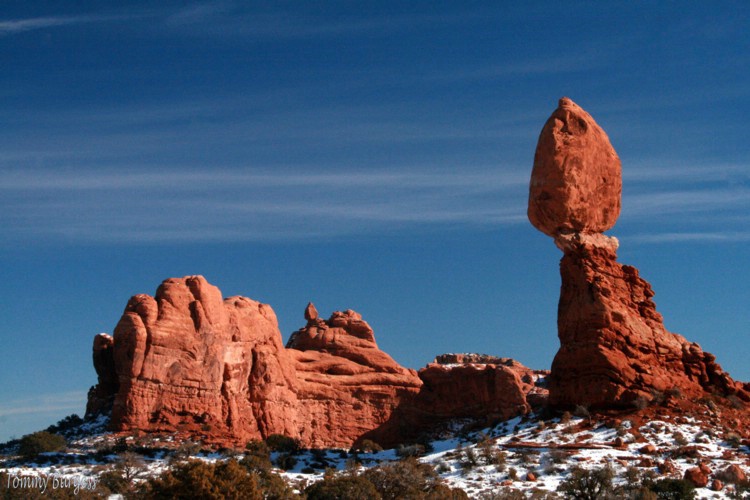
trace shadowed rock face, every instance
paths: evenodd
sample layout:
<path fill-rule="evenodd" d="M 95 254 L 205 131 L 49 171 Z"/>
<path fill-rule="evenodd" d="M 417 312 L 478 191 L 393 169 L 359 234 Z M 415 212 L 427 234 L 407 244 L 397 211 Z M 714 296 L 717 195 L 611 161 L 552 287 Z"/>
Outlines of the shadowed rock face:
<path fill-rule="evenodd" d="M 418 373 L 401 366 L 377 347 L 372 329 L 355 311 L 334 312 L 328 320 L 321 319 L 312 303 L 305 309 L 306 326 L 292 334 L 287 346 L 283 347 L 275 315 L 270 306 L 242 297 L 222 298 L 220 291 L 200 276 L 164 280 L 154 297 L 139 294 L 131 298 L 112 336 L 98 335 L 94 342 L 94 362 L 100 382 L 90 392 L 88 414 L 111 409 L 113 429 L 121 431 L 135 430 L 172 432 L 178 430 L 213 443 L 243 445 L 248 441 L 278 433 L 297 438 L 305 447 L 347 447 L 366 436 L 383 444 L 395 444 L 445 420 L 457 417 L 507 418 L 529 411 L 525 395 L 534 386 L 530 370 L 508 359 L 500 365 L 466 363 L 456 368 L 432 365 Z"/>
<path fill-rule="evenodd" d="M 654 294 L 649 284 L 640 278 L 637 269 L 617 263 L 618 240 L 600 233 L 615 224 L 620 210 L 621 184 L 620 162 L 606 135 L 589 115 L 569 99 L 564 97 L 540 133 L 530 185 L 528 218 L 536 228 L 555 239 L 555 243 L 564 253 L 560 266 L 562 280 L 558 316 L 558 333 L 561 345 L 553 362 L 549 382 L 549 403 L 557 407 L 590 406 L 596 408 L 629 407 L 640 397 L 650 397 L 653 392 L 677 389 L 690 397 L 715 392 L 750 400 L 750 385 L 733 381 L 715 362 L 714 356 L 703 352 L 700 346 L 666 330 L 651 298 Z"/>

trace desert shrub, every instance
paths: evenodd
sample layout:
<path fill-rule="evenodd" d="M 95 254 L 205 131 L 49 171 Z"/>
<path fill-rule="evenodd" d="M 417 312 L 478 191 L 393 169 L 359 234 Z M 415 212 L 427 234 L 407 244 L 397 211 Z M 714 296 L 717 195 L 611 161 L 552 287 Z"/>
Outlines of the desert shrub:
<path fill-rule="evenodd" d="M 190 440 L 184 440 L 178 447 L 171 456 L 171 460 L 174 462 L 183 461 L 187 460 L 199 453 L 201 449 L 201 444 Z M 126 451 L 128 448 L 126 446 Z"/>
<path fill-rule="evenodd" d="M 432 443 L 432 439 L 429 434 L 423 433 L 418 436 L 415 443 L 423 447 L 423 453 L 430 453 L 434 452 L 434 447 Z"/>
<path fill-rule="evenodd" d="M 115 469 L 111 469 L 101 473 L 98 477 L 100 484 L 108 489 L 112 494 L 123 494 L 129 491 L 130 484 L 124 477 L 121 471 Z"/>
<path fill-rule="evenodd" d="M 557 490 L 564 494 L 567 497 L 582 500 L 596 500 L 606 498 L 612 494 L 612 481 L 614 477 L 614 473 L 611 467 L 607 466 L 599 469 L 587 470 L 577 466 L 571 469 L 569 477 L 561 482 Z"/>
<path fill-rule="evenodd" d="M 368 453 L 378 452 L 383 451 L 383 448 L 377 443 L 369 439 L 365 439 L 360 443 L 357 446 L 353 447 L 353 451 Z"/>
<path fill-rule="evenodd" d="M 280 453 L 274 461 L 274 464 L 281 469 L 286 471 L 294 468 L 298 461 L 294 455 L 290 453 Z"/>
<path fill-rule="evenodd" d="M 144 498 L 217 498 L 261 500 L 263 496 L 257 475 L 249 472 L 235 460 L 231 459 L 227 461 L 211 464 L 198 461 L 190 461 L 176 465 L 159 476 L 145 481 L 140 487 L 138 496 Z"/>
<path fill-rule="evenodd" d="M 562 415 L 560 420 L 561 424 L 567 424 L 571 422 L 572 416 L 570 412 L 569 411 L 565 411 Z"/>
<path fill-rule="evenodd" d="M 577 417 L 584 418 L 588 419 L 590 422 L 591 418 L 591 414 L 587 406 L 581 405 L 577 405 L 574 410 L 573 414 Z"/>
<path fill-rule="evenodd" d="M 549 458 L 553 463 L 558 464 L 562 464 L 566 462 L 568 458 L 569 454 L 563 449 L 552 449 L 549 453 Z"/>
<path fill-rule="evenodd" d="M 742 440 L 741 436 L 735 432 L 725 432 L 724 439 L 728 444 L 734 448 L 740 447 Z"/>
<path fill-rule="evenodd" d="M 437 464 L 435 468 L 436 472 L 440 474 L 442 474 L 447 473 L 451 471 L 451 467 L 444 461 L 440 460 Z"/>
<path fill-rule="evenodd" d="M 110 448 L 111 452 L 117 454 L 127 451 L 130 449 L 127 439 L 123 435 L 115 440 L 114 444 Z"/>
<path fill-rule="evenodd" d="M 473 447 L 466 447 L 463 452 L 460 458 L 460 463 L 463 469 L 467 470 L 472 468 L 478 465 L 479 461 L 475 451 Z"/>
<path fill-rule="evenodd" d="M 304 490 L 308 500 L 375 500 L 383 498 L 372 483 L 364 477 L 360 476 L 338 476 L 336 477 L 326 478 L 313 484 Z"/>
<path fill-rule="evenodd" d="M 331 465 L 329 460 L 327 456 L 327 451 L 320 449 L 312 449 L 311 452 L 312 463 L 308 464 L 314 469 L 325 469 Z"/>
<path fill-rule="evenodd" d="M 421 463 L 413 457 L 409 457 L 403 460 L 377 466 L 364 471 L 362 476 L 371 482 L 382 497 L 387 500 L 409 498 L 420 498 L 436 485 L 438 475 L 430 465 Z"/>
<path fill-rule="evenodd" d="M 418 457 L 424 455 L 425 451 L 425 447 L 420 444 L 411 444 L 409 445 L 399 445 L 396 451 L 396 455 L 401 458 L 414 457 Z"/>
<path fill-rule="evenodd" d="M 125 452 L 117 456 L 115 464 L 113 468 L 104 472 L 99 475 L 99 480 L 103 486 L 107 488 L 111 493 L 122 494 L 133 492 L 136 487 L 135 479 L 141 477 L 146 470 L 145 463 L 143 457 L 133 452 Z"/>
<path fill-rule="evenodd" d="M 250 472 L 258 472 L 270 470 L 272 468 L 272 464 L 269 455 L 264 456 L 251 454 L 247 454 L 240 460 L 240 464 L 244 467 Z"/>
<path fill-rule="evenodd" d="M 633 466 L 628 466 L 623 474 L 626 484 L 631 485 L 639 485 L 641 480 L 641 476 L 640 472 L 638 468 Z"/>
<path fill-rule="evenodd" d="M 52 433 L 61 433 L 83 424 L 85 422 L 76 414 L 71 414 L 58 421 L 57 424 L 49 426 L 45 431 Z"/>
<path fill-rule="evenodd" d="M 693 484 L 686 480 L 682 479 L 664 478 L 657 481 L 647 481 L 643 484 L 660 499 L 681 500 L 690 500 L 695 498 L 695 488 Z"/>
<path fill-rule="evenodd" d="M 735 484 L 731 487 L 727 488 L 726 492 L 728 497 L 734 500 L 746 500 L 750 499 L 750 480 L 745 480 L 745 481 Z"/>
<path fill-rule="evenodd" d="M 508 469 L 508 479 L 512 480 L 514 481 L 518 479 L 518 472 L 516 468 L 514 467 L 512 467 Z"/>
<path fill-rule="evenodd" d="M 526 494 L 520 490 L 512 488 L 503 488 L 496 491 L 482 491 L 478 498 L 482 500 L 526 500 L 527 498 Z"/>
<path fill-rule="evenodd" d="M 741 399 L 738 396 L 734 395 L 730 395 L 726 397 L 728 401 L 731 406 L 736 409 L 744 409 L 745 405 Z"/>
<path fill-rule="evenodd" d="M 649 403 L 649 399 L 642 395 L 640 395 L 634 400 L 633 401 L 633 406 L 638 410 L 642 410 L 648 407 Z"/>
<path fill-rule="evenodd" d="M 442 483 L 436 483 L 427 492 L 424 497 L 425 500 L 469 500 L 470 497 L 461 489 L 456 487 L 452 488 Z"/>
<path fill-rule="evenodd" d="M 281 434 L 271 434 L 266 440 L 267 445 L 271 451 L 294 454 L 298 453 L 300 449 L 300 445 L 298 440 Z"/>
<path fill-rule="evenodd" d="M 650 404 L 653 406 L 660 406 L 664 404 L 666 400 L 666 396 L 665 396 L 664 392 L 655 389 L 651 389 L 651 399 Z"/>
<path fill-rule="evenodd" d="M 59 451 L 63 449 L 67 446 L 67 441 L 63 436 L 45 431 L 40 431 L 23 436 L 20 440 L 19 448 L 19 452 L 25 459 L 33 458 L 42 453 Z"/>
<path fill-rule="evenodd" d="M 689 442 L 687 438 L 681 432 L 677 431 L 675 432 L 674 432 L 672 436 L 676 444 L 683 446 L 687 445 Z"/>
<path fill-rule="evenodd" d="M 488 437 L 485 436 L 477 445 L 482 461 L 487 465 L 495 465 L 506 462 L 506 457 L 504 452 L 496 447 L 494 441 Z"/>
<path fill-rule="evenodd" d="M 258 473 L 259 483 L 265 499 L 274 500 L 285 500 L 299 498 L 284 478 L 278 474 L 270 470 L 269 470 Z"/>
<path fill-rule="evenodd" d="M 537 462 L 539 454 L 537 451 L 532 450 L 528 449 L 525 449 L 518 452 L 518 456 L 521 462 L 526 465 L 533 464 Z"/>
<path fill-rule="evenodd" d="M 267 457 L 270 456 L 270 448 L 266 442 L 255 439 L 249 441 L 246 445 L 246 454 L 251 454 L 257 456 L 263 456 Z"/>
<path fill-rule="evenodd" d="M 667 390 L 666 389 L 665 396 L 668 398 L 678 399 L 683 397 L 683 393 L 679 387 L 674 387 Z"/>

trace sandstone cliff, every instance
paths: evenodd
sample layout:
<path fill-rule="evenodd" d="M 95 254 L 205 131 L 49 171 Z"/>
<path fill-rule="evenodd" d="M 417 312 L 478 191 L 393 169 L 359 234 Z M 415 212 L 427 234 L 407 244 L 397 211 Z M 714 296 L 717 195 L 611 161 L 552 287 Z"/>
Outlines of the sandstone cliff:
<path fill-rule="evenodd" d="M 101 334 L 94 339 L 94 361 L 99 383 L 89 391 L 88 414 L 111 410 L 113 429 L 120 431 L 184 432 L 203 440 L 220 443 L 244 444 L 250 439 L 282 434 L 299 439 L 305 447 L 347 447 L 366 437 L 385 444 L 395 444 L 446 420 L 457 417 L 508 418 L 529 411 L 526 392 L 539 396 L 532 371 L 508 359 L 499 364 L 466 362 L 458 368 L 432 364 L 418 373 L 401 366 L 377 347 L 373 329 L 355 311 L 334 312 L 328 320 L 321 319 L 311 303 L 305 311 L 306 326 L 293 333 L 285 348 L 272 307 L 243 297 L 222 298 L 221 292 L 199 275 L 165 280 L 153 296 L 137 295 L 130 299 L 112 337 Z M 408 415 L 409 425 L 395 424 L 400 415 Z"/>

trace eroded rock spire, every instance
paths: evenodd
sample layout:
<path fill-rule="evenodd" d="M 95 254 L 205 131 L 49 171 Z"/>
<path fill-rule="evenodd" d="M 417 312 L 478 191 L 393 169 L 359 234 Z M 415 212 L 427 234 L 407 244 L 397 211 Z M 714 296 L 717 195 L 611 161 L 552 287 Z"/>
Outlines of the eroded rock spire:
<path fill-rule="evenodd" d="M 750 385 L 734 381 L 723 371 L 711 354 L 703 352 L 699 345 L 667 331 L 652 299 L 654 292 L 634 267 L 618 264 L 616 254 L 617 240 L 601 233 L 614 225 L 620 212 L 622 183 L 620 161 L 606 134 L 585 111 L 568 98 L 563 98 L 542 129 L 536 151 L 530 185 L 528 216 L 534 227 L 555 239 L 555 243 L 564 253 L 560 266 L 562 281 L 558 313 L 558 334 L 561 346 L 554 359 L 549 380 L 550 404 L 557 407 L 573 407 L 579 405 L 602 408 L 630 407 L 640 398 L 649 398 L 652 393 L 676 389 L 691 398 L 713 393 L 736 396 L 750 402 Z"/>

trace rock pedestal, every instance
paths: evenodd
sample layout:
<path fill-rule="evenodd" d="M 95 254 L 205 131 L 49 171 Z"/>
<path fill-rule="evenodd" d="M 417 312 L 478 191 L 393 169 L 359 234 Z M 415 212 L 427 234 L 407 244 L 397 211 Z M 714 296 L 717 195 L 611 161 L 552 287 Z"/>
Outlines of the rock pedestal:
<path fill-rule="evenodd" d="M 652 299 L 654 294 L 649 284 L 639 277 L 637 269 L 617 263 L 618 241 L 601 233 L 614 225 L 620 212 L 621 184 L 620 161 L 607 136 L 588 113 L 567 98 L 562 98 L 540 134 L 531 178 L 528 212 L 530 221 L 536 228 L 555 239 L 555 243 L 564 253 L 560 266 L 562 280 L 558 316 L 558 333 L 561 346 L 553 361 L 549 382 L 549 402 L 553 407 L 568 408 L 582 405 L 594 408 L 630 407 L 640 398 L 651 398 L 653 393 L 676 389 L 690 397 L 715 392 L 750 401 L 750 385 L 733 381 L 715 361 L 714 356 L 703 352 L 700 346 L 666 330 Z"/>

